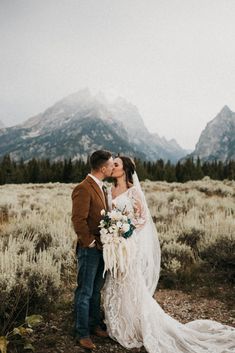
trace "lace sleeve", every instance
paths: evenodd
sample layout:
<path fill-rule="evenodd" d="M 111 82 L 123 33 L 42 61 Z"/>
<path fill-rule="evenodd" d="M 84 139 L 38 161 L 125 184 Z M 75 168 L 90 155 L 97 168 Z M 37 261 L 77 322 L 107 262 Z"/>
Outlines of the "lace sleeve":
<path fill-rule="evenodd" d="M 145 225 L 147 217 L 145 208 L 141 196 L 138 191 L 135 187 L 132 187 L 128 190 L 130 190 L 129 194 L 131 198 L 133 207 L 133 215 L 132 221 L 134 225 L 135 225 L 137 230 L 140 230 Z"/>

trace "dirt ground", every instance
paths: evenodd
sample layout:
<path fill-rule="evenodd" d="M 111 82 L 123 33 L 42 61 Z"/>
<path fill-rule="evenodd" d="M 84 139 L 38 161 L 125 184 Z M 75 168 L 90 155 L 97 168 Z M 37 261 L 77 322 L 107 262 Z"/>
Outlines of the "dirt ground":
<path fill-rule="evenodd" d="M 232 305 L 231 300 L 224 300 L 223 293 L 223 288 L 220 288 L 221 293 L 216 297 L 205 296 L 203 292 L 199 290 L 197 293 L 187 293 L 177 290 L 158 289 L 154 297 L 165 311 L 167 313 L 176 319 L 183 323 L 197 319 L 212 319 L 235 327 L 235 309 Z M 41 326 L 37 328 L 33 336 L 33 343 L 36 353 L 79 353 L 87 351 L 76 344 L 73 338 L 73 319 L 72 308 L 73 294 L 71 291 L 67 291 L 61 301 L 49 315 Z M 92 338 L 97 347 L 96 353 L 119 353 L 130 352 L 130 350 L 125 349 L 117 343 L 109 338 L 103 339 L 92 336 Z M 142 353 L 146 352 L 144 348 L 138 351 Z M 133 353 L 135 350 L 131 350 Z"/>

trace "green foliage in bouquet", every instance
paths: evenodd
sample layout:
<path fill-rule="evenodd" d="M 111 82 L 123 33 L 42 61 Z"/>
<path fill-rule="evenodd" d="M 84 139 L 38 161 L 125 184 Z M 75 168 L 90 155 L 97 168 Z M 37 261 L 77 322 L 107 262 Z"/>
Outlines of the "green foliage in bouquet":
<path fill-rule="evenodd" d="M 128 223 L 130 226 L 130 227 L 129 231 L 128 231 L 121 235 L 125 238 L 128 238 L 132 235 L 134 230 L 136 227 L 132 224 L 130 219 L 128 219 Z"/>

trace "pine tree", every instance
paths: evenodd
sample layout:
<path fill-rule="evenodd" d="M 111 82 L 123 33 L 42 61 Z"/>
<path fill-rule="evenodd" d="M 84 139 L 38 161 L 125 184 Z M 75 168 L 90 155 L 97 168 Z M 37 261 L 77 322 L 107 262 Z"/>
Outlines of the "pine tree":
<path fill-rule="evenodd" d="M 165 178 L 167 182 L 175 182 L 176 180 L 176 173 L 175 169 L 176 170 L 175 166 L 171 164 L 170 160 L 169 159 L 165 165 Z"/>
<path fill-rule="evenodd" d="M 196 163 L 195 176 L 195 180 L 199 180 L 203 178 L 204 176 L 203 170 L 202 169 L 201 162 L 199 157 L 198 155 Z"/>
<path fill-rule="evenodd" d="M 63 177 L 63 182 L 68 183 L 72 181 L 73 179 L 73 167 L 72 162 L 70 157 L 68 161 L 66 159 L 64 160 Z"/>
<path fill-rule="evenodd" d="M 3 185 L 4 184 L 8 184 L 14 182 L 13 177 L 13 167 L 11 159 L 9 154 L 4 156 L 1 165 L 1 172 L 2 176 L 1 176 Z"/>
<path fill-rule="evenodd" d="M 27 166 L 28 182 L 32 183 L 36 183 L 39 182 L 39 168 L 38 161 L 34 158 L 28 162 Z"/>

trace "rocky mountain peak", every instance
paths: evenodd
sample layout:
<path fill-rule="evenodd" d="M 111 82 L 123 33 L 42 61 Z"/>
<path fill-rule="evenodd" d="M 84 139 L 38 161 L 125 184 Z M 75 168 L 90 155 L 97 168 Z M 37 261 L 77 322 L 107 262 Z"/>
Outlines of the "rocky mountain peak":
<path fill-rule="evenodd" d="M 220 112 L 219 115 L 223 116 L 227 116 L 232 114 L 232 112 L 228 106 L 226 105 L 225 105 Z"/>
<path fill-rule="evenodd" d="M 114 102 L 108 105 L 108 108 L 113 118 L 123 123 L 126 128 L 131 136 L 135 137 L 142 136 L 143 138 L 146 134 L 150 134 L 146 127 L 137 107 L 125 99 L 121 97 L 118 97 Z"/>
<path fill-rule="evenodd" d="M 220 160 L 224 162 L 231 159 L 235 159 L 235 114 L 226 104 L 215 118 L 210 121 L 202 132 L 199 139 L 194 152 L 190 155 L 194 157 L 198 156 L 203 160 Z"/>
<path fill-rule="evenodd" d="M 222 109 L 216 116 L 214 119 L 213 119 L 208 123 L 206 128 L 214 129 L 218 129 L 223 130 L 227 128 L 228 124 L 229 124 L 234 121 L 234 119 L 235 113 L 231 111 L 229 107 L 226 104 Z"/>

